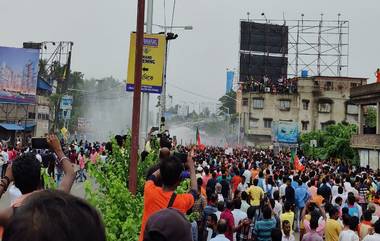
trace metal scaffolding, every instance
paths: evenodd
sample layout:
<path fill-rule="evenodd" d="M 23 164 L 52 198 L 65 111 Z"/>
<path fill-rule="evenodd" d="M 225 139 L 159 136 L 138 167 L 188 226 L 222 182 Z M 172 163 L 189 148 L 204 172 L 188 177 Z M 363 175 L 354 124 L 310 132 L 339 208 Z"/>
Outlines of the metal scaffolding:
<path fill-rule="evenodd" d="M 308 71 L 309 75 L 318 76 L 337 76 L 348 75 L 349 59 L 349 20 L 341 20 L 341 14 L 337 14 L 337 20 L 325 20 L 322 13 L 319 20 L 315 20 L 309 19 L 305 19 L 303 13 L 300 19 L 291 20 L 267 19 L 243 19 L 240 21 L 247 21 L 251 22 L 275 24 L 288 26 L 288 76 L 293 77 L 300 76 L 302 71 Z"/>

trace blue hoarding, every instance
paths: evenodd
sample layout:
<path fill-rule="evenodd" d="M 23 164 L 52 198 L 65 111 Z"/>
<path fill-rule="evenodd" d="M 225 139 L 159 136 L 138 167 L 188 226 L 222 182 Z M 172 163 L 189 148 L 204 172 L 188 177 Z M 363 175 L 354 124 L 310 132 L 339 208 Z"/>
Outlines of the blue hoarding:
<path fill-rule="evenodd" d="M 298 125 L 296 122 L 280 121 L 273 124 L 273 134 L 274 140 L 275 142 L 286 143 L 297 143 L 299 134 Z"/>
<path fill-rule="evenodd" d="M 232 71 L 228 70 L 227 73 L 226 88 L 226 93 L 228 93 L 233 90 L 233 87 L 234 73 L 235 75 L 234 71 Z"/>
<path fill-rule="evenodd" d="M 4 102 L 31 103 L 35 101 L 35 98 L 37 86 L 37 82 L 39 59 L 39 49 L 12 48 L 8 47 L 0 47 L 0 102 Z"/>

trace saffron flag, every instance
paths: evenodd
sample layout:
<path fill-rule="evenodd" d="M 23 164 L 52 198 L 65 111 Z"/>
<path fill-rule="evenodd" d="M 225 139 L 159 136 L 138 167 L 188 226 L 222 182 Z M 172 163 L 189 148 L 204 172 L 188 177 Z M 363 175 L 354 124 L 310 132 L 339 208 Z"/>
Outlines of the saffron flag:
<path fill-rule="evenodd" d="M 291 157 L 290 161 L 291 165 L 291 168 L 294 168 L 294 170 L 299 171 L 304 171 L 305 167 L 303 165 L 300 161 L 297 154 L 296 155 L 295 151 L 292 151 L 291 153 Z"/>

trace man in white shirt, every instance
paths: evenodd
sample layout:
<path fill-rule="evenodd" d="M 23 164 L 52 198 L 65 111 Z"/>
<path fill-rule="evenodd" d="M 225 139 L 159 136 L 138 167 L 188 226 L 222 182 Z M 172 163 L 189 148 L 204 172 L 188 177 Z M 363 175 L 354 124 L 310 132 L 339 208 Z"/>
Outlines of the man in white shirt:
<path fill-rule="evenodd" d="M 242 176 L 241 179 L 241 184 L 240 182 L 237 188 L 238 191 L 243 192 L 247 190 L 248 188 L 248 183 L 247 185 L 245 176 Z"/>
<path fill-rule="evenodd" d="M 284 220 L 282 223 L 282 229 L 283 233 L 282 237 L 282 241 L 295 241 L 295 237 L 294 236 L 291 232 L 291 226 L 289 221 L 288 220 Z"/>
<path fill-rule="evenodd" d="M 246 164 L 245 167 L 245 172 L 244 170 L 243 175 L 245 178 L 245 184 L 248 186 L 250 183 L 252 174 L 250 170 L 248 170 L 248 164 Z"/>
<path fill-rule="evenodd" d="M 214 238 L 213 238 L 209 241 L 230 241 L 230 240 L 226 238 L 224 234 L 227 232 L 227 224 L 226 220 L 222 219 L 220 220 L 219 221 L 217 227 L 218 235 Z"/>
<path fill-rule="evenodd" d="M 234 224 L 236 228 L 239 225 L 240 221 L 246 218 L 247 218 L 247 213 L 242 211 L 240 208 L 242 203 L 240 199 L 236 199 L 232 202 L 234 202 L 234 210 L 232 212 L 234 219 Z M 236 236 L 237 234 L 235 232 L 234 236 L 234 240 L 236 240 Z"/>
<path fill-rule="evenodd" d="M 244 212 L 245 213 L 247 213 L 247 211 L 250 206 L 247 201 L 248 201 L 248 195 L 244 190 L 241 194 L 241 206 L 240 210 Z"/>
<path fill-rule="evenodd" d="M 286 177 L 284 177 L 283 182 L 284 183 L 280 186 L 279 190 L 280 198 L 282 199 L 285 195 L 285 191 L 287 186 L 286 181 L 287 183 Z"/>
<path fill-rule="evenodd" d="M 380 239 L 380 220 L 379 220 L 375 223 L 374 228 L 375 233 L 374 234 L 365 236 L 365 238 L 361 241 L 379 241 Z"/>

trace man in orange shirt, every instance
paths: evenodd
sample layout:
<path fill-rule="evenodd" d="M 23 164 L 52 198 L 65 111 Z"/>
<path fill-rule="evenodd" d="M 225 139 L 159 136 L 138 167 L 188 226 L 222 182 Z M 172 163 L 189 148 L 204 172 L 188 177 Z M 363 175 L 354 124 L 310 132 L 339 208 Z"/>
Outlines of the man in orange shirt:
<path fill-rule="evenodd" d="M 184 214 L 193 206 L 197 193 L 197 184 L 194 163 L 192 156 L 194 151 L 190 151 L 186 163 L 189 169 L 191 182 L 191 190 L 189 194 L 175 194 L 175 191 L 180 182 L 180 176 L 184 168 L 183 164 L 179 159 L 174 156 L 167 157 L 161 160 L 160 167 L 149 179 L 145 184 L 144 193 L 144 207 L 142 219 L 142 223 L 139 241 L 142 241 L 146 223 L 150 216 L 159 211 L 165 208 L 172 207 Z M 154 180 L 158 178 L 160 178 L 162 183 L 162 187 L 155 186 Z"/>
<path fill-rule="evenodd" d="M 377 83 L 380 83 L 380 69 L 378 68 L 375 74 L 376 75 Z"/>

